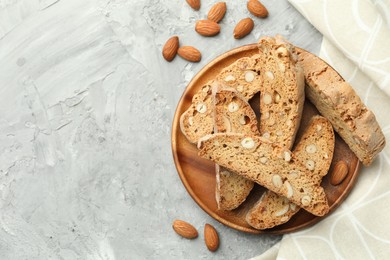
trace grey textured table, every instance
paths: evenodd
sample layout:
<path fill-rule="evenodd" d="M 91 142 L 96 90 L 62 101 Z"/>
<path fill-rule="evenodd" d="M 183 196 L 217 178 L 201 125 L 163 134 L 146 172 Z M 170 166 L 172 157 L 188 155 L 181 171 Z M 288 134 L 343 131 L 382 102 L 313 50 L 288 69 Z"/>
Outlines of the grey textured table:
<path fill-rule="evenodd" d="M 234 25 L 242 18 L 250 16 L 246 8 L 246 1 L 227 1 L 228 11 L 221 24 L 221 34 L 212 38 L 201 37 L 194 30 L 194 21 L 205 18 L 209 9 L 215 1 L 203 1 L 200 11 L 193 11 L 184 0 L 151 0 L 147 1 L 103 0 L 98 1 L 60 0 L 11 0 L 0 2 L 0 142 L 2 149 L 0 161 L 0 259 L 199 259 L 203 258 L 224 259 L 244 259 L 259 255 L 279 240 L 281 236 L 250 235 L 233 230 L 218 223 L 204 212 L 188 195 L 177 174 L 172 157 L 170 142 L 171 124 L 177 103 L 190 79 L 206 64 L 217 56 L 235 47 L 254 42 L 263 35 L 281 34 L 297 45 L 315 53 L 319 51 L 321 36 L 297 11 L 284 0 L 275 1 L 263 0 L 271 15 L 266 19 L 255 18 L 255 30 L 243 40 L 235 40 L 232 36 Z M 170 64 L 161 58 L 162 45 L 171 35 L 179 35 L 182 45 L 194 45 L 203 53 L 203 59 L 199 64 L 189 63 L 178 57 Z M 177 218 L 189 221 L 200 231 L 200 237 L 194 240 L 183 239 L 173 232 L 171 224 Z M 203 242 L 203 226 L 206 222 L 214 225 L 220 234 L 221 244 L 217 253 L 208 252 Z"/>

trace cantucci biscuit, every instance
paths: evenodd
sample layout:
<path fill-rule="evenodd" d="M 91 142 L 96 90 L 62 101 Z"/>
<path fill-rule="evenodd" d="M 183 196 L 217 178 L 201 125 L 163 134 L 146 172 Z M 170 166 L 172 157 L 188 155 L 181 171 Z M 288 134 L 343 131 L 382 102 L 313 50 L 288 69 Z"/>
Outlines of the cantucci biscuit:
<path fill-rule="evenodd" d="M 274 38 L 268 37 L 262 38 L 258 44 L 260 54 L 254 59 L 259 59 L 264 62 L 260 68 L 260 74 L 262 77 L 262 84 L 260 90 L 260 132 L 263 137 L 273 142 L 276 142 L 290 150 L 292 148 L 301 120 L 303 107 L 305 99 L 304 94 L 304 75 L 302 69 L 297 62 L 297 57 L 294 51 L 294 47 L 278 36 Z"/>
<path fill-rule="evenodd" d="M 214 133 L 242 133 L 254 135 L 259 135 L 257 124 L 257 119 L 255 113 L 248 102 L 236 91 L 232 89 L 223 89 L 219 90 L 216 90 L 213 97 L 215 113 L 215 126 Z M 254 182 L 227 169 L 216 165 L 216 200 L 219 209 L 226 210 L 231 210 L 236 208 L 245 201 L 245 200 L 254 186 Z"/>
<path fill-rule="evenodd" d="M 207 134 L 211 134 L 213 131 L 213 121 L 211 95 L 211 90 L 214 86 L 218 86 L 222 88 L 232 88 L 241 94 L 244 98 L 247 101 L 253 97 L 258 91 L 259 93 L 262 78 L 260 76 L 259 68 L 262 62 L 261 60 L 256 58 L 257 54 L 252 57 L 244 57 L 239 59 L 224 69 L 217 75 L 215 79 L 206 84 L 193 97 L 191 106 L 181 115 L 180 122 L 180 129 L 189 142 L 196 144 L 199 138 Z"/>
<path fill-rule="evenodd" d="M 199 140 L 198 147 L 200 149 L 199 154 L 202 157 L 208 159 L 261 185 L 296 204 L 313 214 L 319 216 L 325 215 L 329 210 L 326 194 L 320 184 L 320 177 L 309 170 L 298 162 L 293 154 L 288 150 L 257 136 L 249 135 L 229 133 L 225 134 L 218 133 L 206 136 Z"/>
<path fill-rule="evenodd" d="M 260 129 L 263 137 L 287 149 L 291 149 L 295 139 L 295 136 L 299 128 L 304 104 L 304 79 L 303 70 L 297 62 L 297 57 L 294 46 L 286 42 L 279 36 L 274 38 L 268 37 L 263 37 L 258 44 L 260 53 L 258 57 L 264 61 L 263 65 L 260 69 L 263 83 L 260 89 Z M 282 214 L 277 210 L 281 208 L 288 209 L 289 203 L 285 204 L 286 198 L 277 195 L 270 191 L 267 191 L 249 212 L 246 217 L 248 224 L 256 228 L 261 229 L 267 228 L 287 222 L 291 217 L 300 207 L 295 207 L 296 211 L 288 210 Z M 264 215 L 259 213 L 265 209 Z"/>
<path fill-rule="evenodd" d="M 319 116 L 314 116 L 311 120 L 303 135 L 300 139 L 295 148 L 293 153 L 297 161 L 304 165 L 308 170 L 321 177 L 325 176 L 328 172 L 333 156 L 334 150 L 335 138 L 332 126 L 326 118 Z M 246 220 L 248 224 L 257 229 L 267 229 L 287 222 L 294 215 L 299 211 L 300 207 L 295 204 L 290 202 L 287 198 L 278 195 L 270 191 L 266 191 L 261 198 L 248 212 L 246 216 Z"/>
<path fill-rule="evenodd" d="M 335 130 L 356 155 L 363 164 L 367 166 L 371 164 L 375 157 L 385 146 L 385 138 L 377 121 L 374 114 L 366 107 L 350 85 L 331 67 L 318 57 L 306 51 L 302 50 L 298 53 L 300 62 L 304 68 L 305 79 L 307 84 L 305 89 L 307 98 L 314 104 L 321 114 L 330 120 Z"/>
<path fill-rule="evenodd" d="M 212 81 L 204 85 L 199 92 L 194 95 L 191 106 L 181 115 L 180 120 L 180 128 L 183 134 L 187 139 L 191 143 L 197 143 L 200 137 L 209 134 L 213 133 L 214 127 L 214 111 L 212 99 L 212 89 L 220 84 L 216 82 Z"/>

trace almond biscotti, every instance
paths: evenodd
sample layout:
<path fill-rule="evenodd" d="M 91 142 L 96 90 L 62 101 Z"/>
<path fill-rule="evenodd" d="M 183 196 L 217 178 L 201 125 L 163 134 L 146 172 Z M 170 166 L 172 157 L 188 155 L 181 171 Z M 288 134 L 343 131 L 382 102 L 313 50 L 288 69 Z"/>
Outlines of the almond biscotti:
<path fill-rule="evenodd" d="M 291 149 L 295 139 L 295 136 L 299 128 L 304 104 L 305 100 L 304 95 L 304 79 L 303 70 L 297 62 L 297 57 L 294 46 L 284 41 L 279 35 L 274 38 L 268 37 L 264 37 L 258 42 L 259 52 L 259 58 L 265 62 L 260 69 L 263 83 L 260 89 L 260 129 L 263 137 L 287 149 Z M 279 208 L 288 208 L 289 203 L 285 204 L 286 198 L 277 195 L 270 191 L 267 191 L 249 212 L 246 218 L 248 223 L 253 227 L 262 229 L 281 224 L 289 220 L 296 211 L 288 210 L 284 213 L 280 214 Z M 261 209 L 267 209 L 267 211 L 260 215 Z"/>
<path fill-rule="evenodd" d="M 254 55 L 253 57 L 244 57 L 239 59 L 224 69 L 216 76 L 216 80 L 220 82 L 222 85 L 230 87 L 236 90 L 247 100 L 251 99 L 256 93 L 260 91 L 260 87 L 262 83 L 262 78 L 260 75 L 259 67 L 260 69 L 262 62 L 258 57 L 258 55 Z"/>
<path fill-rule="evenodd" d="M 316 107 L 322 115 L 328 118 L 332 124 L 334 128 L 360 160 L 367 166 L 371 164 L 375 157 L 385 146 L 385 138 L 377 121 L 373 113 L 366 107 L 350 85 L 331 67 L 318 57 L 301 49 L 298 54 L 300 62 L 304 69 L 306 84 L 306 96 Z"/>
<path fill-rule="evenodd" d="M 291 149 L 300 124 L 305 97 L 304 92 L 304 76 L 302 68 L 297 62 L 297 56 L 295 52 L 294 46 L 284 41 L 279 35 L 273 38 L 269 37 L 264 37 L 258 42 L 259 52 L 258 58 L 264 63 L 260 67 L 260 74 L 262 77 L 262 85 L 260 89 L 260 132 L 262 136 L 287 148 Z"/>
<path fill-rule="evenodd" d="M 190 107 L 181 115 L 180 120 L 180 128 L 183 134 L 187 139 L 191 143 L 197 143 L 199 138 L 205 135 L 213 133 L 214 127 L 214 112 L 212 98 L 212 91 L 213 87 L 217 87 L 219 85 L 216 81 L 211 81 L 202 87 L 200 91 L 193 96 L 192 103 Z"/>
<path fill-rule="evenodd" d="M 314 116 L 311 120 L 303 135 L 297 144 L 293 152 L 295 159 L 316 175 L 322 177 L 327 174 L 333 158 L 335 138 L 332 126 L 328 120 L 321 116 Z M 292 216 L 296 214 L 300 208 L 295 204 L 290 202 L 284 197 L 278 195 L 270 191 L 266 191 L 261 198 L 248 212 L 246 216 L 246 220 L 248 224 L 257 229 L 267 229 L 285 223 L 290 220 Z"/>
<path fill-rule="evenodd" d="M 254 182 L 223 167 L 221 167 L 216 163 L 216 200 L 218 209 L 223 210 L 232 210 L 236 208 L 242 204 L 246 199 L 254 186 Z"/>
<path fill-rule="evenodd" d="M 215 114 L 214 118 L 215 122 L 214 131 L 216 133 L 230 133 L 230 132 L 254 135 L 260 135 L 257 126 L 257 119 L 255 113 L 248 102 L 236 91 L 233 89 L 217 89 L 213 95 Z M 218 209 L 227 210 L 232 210 L 236 208 L 244 202 L 252 189 L 254 185 L 254 182 L 227 169 L 216 165 L 216 198 Z"/>
<path fill-rule="evenodd" d="M 248 136 L 250 135 L 227 133 L 229 134 L 214 134 L 201 138 L 198 143 L 199 155 L 204 158 L 208 159 L 255 182 L 284 197 L 313 214 L 319 216 L 325 215 L 329 210 L 326 194 L 320 184 L 320 177 L 307 169 L 306 167 L 297 162 L 296 158 L 288 150 L 257 136 Z"/>
<path fill-rule="evenodd" d="M 239 59 L 224 69 L 217 75 L 215 79 L 204 85 L 193 97 L 191 106 L 181 115 L 180 122 L 180 129 L 189 142 L 196 144 L 199 138 L 207 134 L 211 134 L 213 131 L 213 122 L 211 94 L 213 87 L 218 86 L 222 88 L 230 87 L 236 90 L 247 100 L 253 97 L 256 93 L 260 91 L 261 80 L 259 69 L 259 64 L 263 61 L 250 57 L 244 57 Z M 255 58 L 258 55 L 254 55 Z"/>

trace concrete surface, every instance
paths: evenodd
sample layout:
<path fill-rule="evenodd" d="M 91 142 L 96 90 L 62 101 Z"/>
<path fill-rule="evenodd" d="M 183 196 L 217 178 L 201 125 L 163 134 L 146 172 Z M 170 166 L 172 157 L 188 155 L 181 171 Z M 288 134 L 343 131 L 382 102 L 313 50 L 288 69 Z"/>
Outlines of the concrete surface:
<path fill-rule="evenodd" d="M 263 35 L 282 34 L 294 43 L 315 53 L 319 51 L 321 36 L 286 0 L 263 0 L 271 15 L 266 19 L 255 18 L 255 30 L 243 40 L 235 40 L 232 36 L 234 25 L 241 19 L 251 15 L 247 11 L 245 1 L 227 1 L 228 11 L 221 24 L 221 34 L 212 38 L 201 37 L 194 30 L 195 21 L 206 17 L 208 10 L 217 1 L 203 1 L 200 11 L 193 11 L 184 0 L 111 0 L 88 1 L 72 0 L 2 0 L 0 5 L 0 142 L 2 149 L 0 160 L 0 259 L 246 259 L 260 254 L 280 240 L 280 236 L 249 235 L 231 229 L 220 224 L 202 211 L 187 193 L 178 176 L 172 158 L 170 142 L 170 129 L 177 102 L 189 81 L 203 66 L 220 54 L 240 45 L 256 42 Z M 173 34 L 179 35 L 182 45 L 194 45 L 203 53 L 203 60 L 198 64 L 189 63 L 178 57 L 170 64 L 161 57 L 161 50 L 165 41 Z M 175 218 L 186 220 L 194 224 L 200 232 L 200 237 L 192 241 L 183 239 L 173 232 L 171 225 Z M 203 242 L 203 226 L 207 222 L 217 227 L 222 244 L 216 253 L 209 252 Z"/>

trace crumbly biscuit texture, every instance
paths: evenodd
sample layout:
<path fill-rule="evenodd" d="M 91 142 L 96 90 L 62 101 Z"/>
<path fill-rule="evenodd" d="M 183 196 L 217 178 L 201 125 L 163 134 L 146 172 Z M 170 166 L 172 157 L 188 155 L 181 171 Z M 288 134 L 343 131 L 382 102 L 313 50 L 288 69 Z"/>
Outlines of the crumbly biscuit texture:
<path fill-rule="evenodd" d="M 333 157 L 335 141 L 335 138 L 332 126 L 328 120 L 321 116 L 314 116 L 294 149 L 293 153 L 297 161 L 299 162 L 316 175 L 322 177 L 327 174 Z M 266 191 L 261 198 L 248 212 L 246 216 L 246 220 L 248 224 L 257 229 L 266 229 L 286 223 L 294 215 L 299 211 L 300 207 L 295 204 L 290 202 L 287 198 L 278 195 L 271 191 Z"/>
<path fill-rule="evenodd" d="M 363 164 L 367 166 L 371 164 L 375 157 L 385 146 L 385 138 L 381 129 L 373 113 L 367 108 L 353 89 L 335 70 L 318 57 L 304 50 L 298 51 L 299 60 L 303 67 L 306 81 L 306 96 L 316 107 L 322 115 L 330 120 L 335 130 L 343 139 Z"/>
<path fill-rule="evenodd" d="M 199 141 L 198 146 L 200 156 L 213 161 L 218 164 L 251 180 L 286 198 L 313 214 L 319 216 L 325 215 L 329 210 L 327 199 L 323 188 L 319 185 L 320 181 L 320 177 L 308 170 L 296 160 L 290 151 L 266 140 L 258 136 L 228 133 L 229 134 L 215 134 L 203 137 Z"/>

